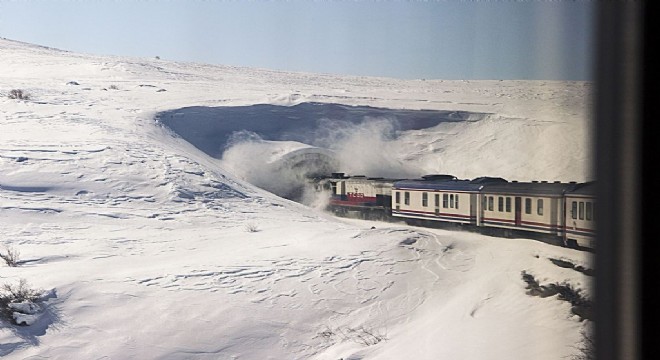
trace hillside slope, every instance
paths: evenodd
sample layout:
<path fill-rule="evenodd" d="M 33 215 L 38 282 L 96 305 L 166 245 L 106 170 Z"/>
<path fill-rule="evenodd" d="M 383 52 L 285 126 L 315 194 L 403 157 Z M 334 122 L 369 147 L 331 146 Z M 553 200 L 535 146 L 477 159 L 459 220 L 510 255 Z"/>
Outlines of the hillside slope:
<path fill-rule="evenodd" d="M 469 111 L 494 114 L 486 120 L 463 123 L 461 131 L 499 138 L 486 140 L 496 148 L 522 135 L 543 137 L 542 149 L 556 141 L 576 145 L 577 155 L 562 150 L 538 176 L 554 179 L 565 175 L 577 180 L 587 177 L 584 108 L 588 84 L 574 83 L 408 81 L 277 72 L 254 69 L 78 54 L 0 39 L 0 194 L 0 245 L 20 251 L 20 267 L 0 266 L 0 284 L 15 285 L 22 279 L 45 293 L 30 327 L 0 321 L 0 354 L 7 358 L 214 359 L 354 359 L 419 358 L 509 359 L 514 358 L 555 359 L 573 355 L 589 322 L 571 314 L 571 305 L 555 297 L 528 297 L 521 272 L 532 274 L 540 283 L 568 283 L 590 299 L 590 275 L 555 265 L 556 259 L 588 269 L 590 254 L 523 239 L 498 239 L 477 234 L 413 228 L 401 225 L 342 221 L 260 190 L 225 168 L 222 160 L 211 157 L 154 120 L 157 113 L 190 107 L 249 106 L 257 104 L 292 105 L 310 101 L 392 108 Z M 462 171 L 467 158 L 447 158 L 447 154 L 474 156 L 467 148 L 468 134 L 435 139 L 436 134 L 448 134 L 456 124 L 441 125 L 432 132 L 409 131 L 387 140 L 402 146 L 396 156 L 418 164 L 430 172 L 453 172 L 460 176 L 495 168 L 493 155 Z M 10 89 L 21 89 L 30 94 L 27 100 L 9 99 Z M 514 163 L 503 170 L 528 169 L 515 160 L 498 158 L 499 163 Z M 577 129 L 564 138 L 553 135 L 564 125 Z M 573 168 L 555 167 L 575 157 L 584 163 Z M 434 164 L 441 142 L 447 167 Z M 531 89 L 550 89 L 535 96 Z"/>

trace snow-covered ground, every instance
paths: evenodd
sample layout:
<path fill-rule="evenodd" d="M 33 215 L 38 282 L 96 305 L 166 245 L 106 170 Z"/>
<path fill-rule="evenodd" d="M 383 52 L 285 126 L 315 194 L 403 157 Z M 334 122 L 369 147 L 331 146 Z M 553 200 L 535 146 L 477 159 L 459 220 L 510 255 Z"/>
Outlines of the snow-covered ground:
<path fill-rule="evenodd" d="M 397 170 L 408 174 L 449 173 L 462 177 L 497 176 L 520 180 L 591 180 L 588 112 L 592 84 L 582 82 L 405 80 L 298 73 L 143 59 L 85 55 L 0 39 L 0 246 L 20 252 L 19 267 L 0 266 L 0 284 L 15 286 L 24 278 L 32 288 L 45 290 L 27 327 L 0 321 L 0 356 L 19 359 L 439 359 L 563 359 L 578 354 L 583 331 L 591 322 L 571 313 L 571 304 L 557 296 L 530 296 L 522 274 L 529 274 L 542 285 L 565 284 L 591 300 L 589 271 L 592 254 L 524 239 L 502 239 L 470 233 L 341 219 L 273 195 L 248 183 L 250 172 L 295 150 L 318 148 L 336 153 L 340 168 L 350 173 Z M 411 111 L 424 110 L 475 115 L 416 129 L 400 129 L 390 115 L 379 115 L 337 130 L 331 143 L 282 137 L 281 127 L 257 129 L 241 111 L 259 110 L 258 104 L 293 107 L 310 103 Z M 254 154 L 255 148 L 238 151 L 245 141 L 210 140 L 217 152 L 200 150 L 166 125 L 163 114 L 184 116 L 188 130 L 204 133 L 217 112 L 233 108 L 266 154 Z M 9 99 L 12 88 L 29 92 L 30 100 Z M 305 111 L 295 116 L 315 116 Z"/>

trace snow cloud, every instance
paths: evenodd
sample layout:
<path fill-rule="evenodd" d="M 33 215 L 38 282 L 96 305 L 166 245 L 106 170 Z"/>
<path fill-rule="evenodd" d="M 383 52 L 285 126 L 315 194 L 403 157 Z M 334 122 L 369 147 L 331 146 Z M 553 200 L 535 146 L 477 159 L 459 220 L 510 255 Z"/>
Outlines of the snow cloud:
<path fill-rule="evenodd" d="M 318 202 L 310 177 L 327 175 L 340 171 L 348 174 L 389 177 L 412 177 L 421 175 L 420 170 L 399 161 L 397 155 L 400 151 L 396 141 L 398 125 L 396 118 L 378 117 L 365 117 L 361 124 L 331 119 L 320 119 L 318 128 L 297 136 L 297 141 L 266 141 L 257 133 L 244 130 L 232 134 L 223 153 L 222 160 L 225 167 L 252 184 L 286 198 L 292 199 L 311 205 Z"/>
<path fill-rule="evenodd" d="M 360 174 L 369 176 L 400 177 L 420 176 L 420 170 L 406 164 L 399 160 L 400 151 L 398 142 L 395 141 L 400 130 L 397 119 L 393 117 L 365 117 L 361 123 L 353 124 L 329 120 L 322 121 L 317 133 L 317 138 L 311 139 L 312 143 L 331 149 L 337 156 L 342 172 L 355 175 Z"/>

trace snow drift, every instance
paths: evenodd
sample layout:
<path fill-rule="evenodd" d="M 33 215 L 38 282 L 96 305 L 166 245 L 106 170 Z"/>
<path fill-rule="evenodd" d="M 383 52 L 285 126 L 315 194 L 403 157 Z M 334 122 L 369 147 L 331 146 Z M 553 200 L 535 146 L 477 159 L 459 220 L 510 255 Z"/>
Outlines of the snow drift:
<path fill-rule="evenodd" d="M 591 300 L 590 274 L 591 254 L 523 239 L 501 239 L 469 233 L 414 228 L 395 224 L 348 222 L 283 199 L 250 184 L 228 169 L 231 162 L 214 158 L 186 140 L 181 129 L 171 129 L 154 120 L 157 114 L 223 107 L 283 111 L 305 103 L 330 103 L 350 107 L 492 114 L 477 121 L 443 122 L 417 129 L 377 128 L 387 134 L 368 146 L 386 143 L 393 152 L 384 157 L 430 172 L 450 172 L 458 176 L 501 175 L 506 177 L 581 180 L 589 177 L 588 107 L 590 87 L 589 83 L 494 81 L 470 82 L 418 81 L 292 73 L 166 61 L 85 55 L 0 39 L 0 148 L 0 252 L 6 247 L 20 251 L 19 267 L 0 266 L 0 284 L 18 285 L 23 278 L 38 294 L 28 312 L 25 304 L 12 307 L 30 313 L 29 326 L 16 325 L 10 317 L 0 319 L 0 355 L 10 359 L 40 358 L 277 359 L 440 359 L 557 359 L 579 354 L 579 345 L 590 322 L 573 313 L 572 304 L 556 296 L 530 297 L 522 272 L 533 277 L 540 285 L 569 284 L 583 299 Z M 314 143 L 274 137 L 278 127 L 262 130 L 247 127 L 236 129 L 258 132 L 264 147 L 292 155 Z M 31 94 L 28 100 L 9 99 L 11 88 Z M 196 120 L 187 123 L 191 131 L 209 131 Z M 214 151 L 224 150 L 213 136 Z"/>

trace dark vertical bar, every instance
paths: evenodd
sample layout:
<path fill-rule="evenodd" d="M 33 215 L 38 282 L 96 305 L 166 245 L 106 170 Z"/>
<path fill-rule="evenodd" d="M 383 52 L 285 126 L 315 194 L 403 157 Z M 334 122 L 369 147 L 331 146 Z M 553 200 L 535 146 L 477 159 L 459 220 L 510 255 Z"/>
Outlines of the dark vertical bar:
<path fill-rule="evenodd" d="M 659 63 L 657 51 L 653 52 L 653 47 L 658 47 L 658 36 L 652 36 L 652 22 L 657 22 L 658 8 L 658 2 L 649 1 L 644 3 L 643 16 L 643 44 L 644 48 L 642 57 L 643 109 L 642 158 L 643 163 L 642 172 L 642 243 L 643 247 L 641 284 L 642 290 L 642 326 L 643 332 L 641 337 L 642 359 L 660 359 L 657 336 L 654 328 L 657 324 L 660 299 L 657 287 L 658 264 L 660 263 L 657 248 L 658 211 L 653 208 L 658 206 L 658 188 L 660 182 L 657 169 L 658 157 L 657 145 L 660 140 L 658 128 L 660 100 L 660 91 L 658 91 L 658 69 Z"/>
<path fill-rule="evenodd" d="M 597 86 L 595 100 L 596 134 L 597 203 L 599 216 L 597 232 L 596 258 L 596 322 L 595 326 L 596 358 L 600 360 L 615 359 L 628 360 L 641 358 L 641 282 L 640 265 L 641 247 L 641 162 L 642 79 L 643 1 L 602 1 L 595 4 L 598 12 L 596 71 L 595 77 Z"/>

